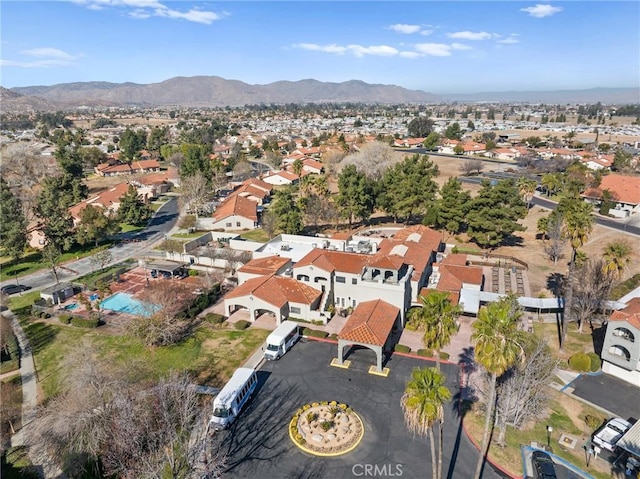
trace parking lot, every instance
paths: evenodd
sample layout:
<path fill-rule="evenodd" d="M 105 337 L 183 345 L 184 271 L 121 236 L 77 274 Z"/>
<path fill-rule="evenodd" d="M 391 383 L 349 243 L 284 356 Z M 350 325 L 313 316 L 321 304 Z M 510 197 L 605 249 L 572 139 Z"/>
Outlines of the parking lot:
<path fill-rule="evenodd" d="M 406 430 L 399 400 L 413 368 L 433 366 L 431 362 L 394 355 L 388 363 L 391 373 L 387 378 L 368 374 L 367 369 L 376 362 L 373 352 L 361 348 L 349 357 L 352 362 L 350 369 L 335 368 L 328 365 L 337 352 L 336 345 L 320 342 L 301 342 L 278 361 L 265 363 L 259 371 L 259 389 L 246 409 L 229 431 L 222 432 L 222 453 L 227 456 L 227 470 L 223 477 L 254 478 L 336 478 L 363 477 L 366 465 L 378 472 L 377 477 L 431 477 L 431 461 L 428 442 L 425 438 L 415 437 Z M 288 424 L 295 411 L 304 404 L 323 400 L 343 402 L 351 406 L 364 422 L 365 432 L 363 440 L 355 450 L 345 455 L 331 458 L 315 457 L 303 452 L 293 445 L 288 434 Z M 443 478 L 471 477 L 478 454 L 460 427 L 456 404 L 454 400 L 445 407 Z M 458 395 L 457 366 L 443 365 L 449 387 L 454 397 Z M 487 465 L 483 477 L 488 478 L 500 477 Z"/>

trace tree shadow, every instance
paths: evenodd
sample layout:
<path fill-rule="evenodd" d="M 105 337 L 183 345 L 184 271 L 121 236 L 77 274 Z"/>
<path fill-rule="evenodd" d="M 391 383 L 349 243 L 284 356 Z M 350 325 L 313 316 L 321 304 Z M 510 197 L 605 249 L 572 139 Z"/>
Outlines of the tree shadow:
<path fill-rule="evenodd" d="M 463 348 L 463 352 L 458 356 L 459 360 L 458 362 L 459 366 L 458 370 L 459 376 L 459 390 L 454 396 L 451 404 L 453 414 L 458 420 L 458 425 L 454 444 L 447 473 L 447 479 L 453 479 L 458 456 L 463 429 L 463 425 L 464 417 L 472 410 L 473 404 L 477 399 L 475 391 L 468 381 L 469 375 L 477 370 L 477 365 L 474 360 L 474 347 Z"/>
<path fill-rule="evenodd" d="M 512 246 L 523 247 L 524 245 L 524 241 L 522 237 L 516 235 L 510 234 L 505 237 L 501 242 L 501 246 Z"/>
<path fill-rule="evenodd" d="M 592 340 L 595 353 L 599 356 L 601 355 L 603 348 L 606 331 L 607 327 L 606 324 L 602 324 L 601 326 L 592 330 Z"/>
<path fill-rule="evenodd" d="M 58 334 L 58 330 L 49 324 L 38 322 L 33 322 L 23 327 L 29 342 L 32 354 L 36 354 L 42 351 L 47 346 L 53 342 Z"/>
<path fill-rule="evenodd" d="M 566 279 L 565 275 L 556 272 L 551 274 L 547 276 L 546 287 L 558 298 L 563 296 L 565 291 Z"/>

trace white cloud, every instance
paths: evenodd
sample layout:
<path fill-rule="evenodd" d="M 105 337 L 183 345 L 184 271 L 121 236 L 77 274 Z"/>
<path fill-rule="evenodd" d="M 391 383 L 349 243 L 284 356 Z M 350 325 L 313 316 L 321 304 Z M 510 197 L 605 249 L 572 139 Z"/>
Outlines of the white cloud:
<path fill-rule="evenodd" d="M 435 31 L 433 30 L 429 30 L 425 29 L 420 31 L 420 35 L 426 36 L 430 35 Z"/>
<path fill-rule="evenodd" d="M 492 38 L 494 35 L 490 33 L 482 31 L 481 32 L 463 31 L 458 31 L 460 32 L 449 33 L 446 35 L 450 38 L 456 39 L 471 40 L 486 40 Z"/>
<path fill-rule="evenodd" d="M 311 51 L 319 51 L 327 53 L 344 54 L 347 50 L 347 48 L 333 44 L 323 46 L 315 44 L 307 43 L 300 43 L 302 44 L 297 44 L 291 45 L 295 48 L 298 48 Z"/>
<path fill-rule="evenodd" d="M 153 16 L 174 19 L 179 19 L 208 25 L 228 15 L 227 13 L 220 14 L 210 11 L 202 10 L 198 8 L 192 8 L 186 12 L 173 9 L 168 7 L 157 0 L 71 0 L 72 2 L 86 7 L 93 10 L 99 10 L 110 7 L 134 8 L 127 15 L 137 19 L 145 19 Z"/>
<path fill-rule="evenodd" d="M 551 16 L 563 10 L 561 7 L 555 7 L 549 4 L 537 4 L 534 6 L 520 9 L 520 11 L 526 12 L 531 16 L 538 18 L 542 18 L 544 17 Z"/>
<path fill-rule="evenodd" d="M 471 46 L 459 43 L 453 43 L 449 46 L 454 50 L 471 50 L 472 48 Z"/>
<path fill-rule="evenodd" d="M 39 60 L 31 62 L 24 62 L 18 61 L 1 59 L 0 62 L 1 66 L 9 67 L 32 68 L 46 68 L 58 66 L 67 66 L 71 64 L 71 63 L 67 61 L 51 59 L 43 60 Z"/>
<path fill-rule="evenodd" d="M 399 50 L 393 47 L 385 45 L 364 46 L 355 44 L 351 44 L 346 46 L 342 46 L 334 44 L 325 45 L 321 45 L 309 43 L 293 44 L 292 47 L 312 51 L 318 51 L 342 55 L 349 52 L 358 57 L 363 57 L 367 55 L 374 56 L 395 56 L 401 54 Z"/>
<path fill-rule="evenodd" d="M 400 57 L 405 58 L 411 59 L 420 57 L 424 56 L 420 53 L 415 51 L 401 51 L 399 54 Z"/>
<path fill-rule="evenodd" d="M 520 43 L 520 41 L 517 37 L 516 39 L 516 35 L 512 35 L 508 37 L 503 39 L 498 40 L 497 43 L 504 44 L 515 44 Z"/>
<path fill-rule="evenodd" d="M 421 28 L 420 25 L 398 24 L 393 24 L 395 25 L 390 25 L 388 28 L 398 33 L 407 34 L 411 34 L 420 32 Z"/>
<path fill-rule="evenodd" d="M 423 43 L 415 45 L 415 49 L 420 53 L 424 55 L 433 56 L 439 56 L 443 57 L 452 55 L 451 51 L 452 47 L 448 44 L 436 43 Z"/>
<path fill-rule="evenodd" d="M 53 59 L 61 61 L 74 61 L 77 57 L 58 49 L 54 48 L 44 47 L 46 48 L 39 48 L 24 50 L 20 52 L 25 55 L 43 58 Z"/>

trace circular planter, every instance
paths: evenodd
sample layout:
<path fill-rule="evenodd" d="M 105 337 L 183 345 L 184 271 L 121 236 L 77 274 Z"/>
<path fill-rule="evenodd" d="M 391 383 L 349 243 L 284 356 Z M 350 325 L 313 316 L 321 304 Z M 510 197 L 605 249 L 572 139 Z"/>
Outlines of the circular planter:
<path fill-rule="evenodd" d="M 345 404 L 339 404 L 335 401 L 328 402 L 324 401 L 320 403 L 305 404 L 293 416 L 289 426 L 289 434 L 291 439 L 297 447 L 308 453 L 319 456 L 336 456 L 348 453 L 357 447 L 364 434 L 364 426 L 360 417 Z"/>

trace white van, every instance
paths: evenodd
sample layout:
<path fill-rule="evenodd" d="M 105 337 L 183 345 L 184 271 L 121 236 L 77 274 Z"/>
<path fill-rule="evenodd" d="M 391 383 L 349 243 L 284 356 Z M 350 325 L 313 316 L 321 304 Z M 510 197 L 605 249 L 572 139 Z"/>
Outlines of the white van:
<path fill-rule="evenodd" d="M 228 427 L 234 422 L 254 391 L 257 385 L 257 379 L 256 370 L 249 368 L 238 368 L 234 373 L 229 381 L 218 394 L 215 398 L 213 404 L 213 414 L 210 420 L 210 424 L 217 430 L 224 429 Z"/>
<path fill-rule="evenodd" d="M 276 360 L 286 353 L 300 337 L 298 326 L 295 322 L 285 320 L 267 337 L 266 344 L 266 348 L 264 356 L 266 360 Z"/>

